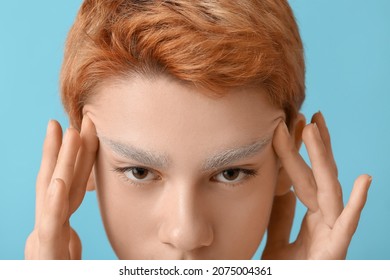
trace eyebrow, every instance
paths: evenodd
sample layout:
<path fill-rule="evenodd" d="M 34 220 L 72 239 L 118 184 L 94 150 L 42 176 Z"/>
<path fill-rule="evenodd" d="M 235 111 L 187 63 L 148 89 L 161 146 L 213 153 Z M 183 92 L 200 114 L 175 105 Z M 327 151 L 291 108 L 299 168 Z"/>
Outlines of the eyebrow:
<path fill-rule="evenodd" d="M 266 137 L 266 138 L 258 140 L 246 145 L 239 147 L 231 148 L 217 153 L 213 155 L 205 161 L 203 166 L 202 171 L 206 171 L 221 168 L 243 159 L 249 158 L 261 152 L 270 141 L 271 141 L 272 137 Z"/>
<path fill-rule="evenodd" d="M 243 159 L 249 158 L 261 152 L 273 138 L 269 136 L 262 139 L 254 141 L 246 145 L 227 149 L 217 152 L 213 155 L 204 161 L 201 171 L 204 172 L 221 168 Z M 168 156 L 154 151 L 147 150 L 143 150 L 132 145 L 122 143 L 122 142 L 112 140 L 98 135 L 98 138 L 112 149 L 118 155 L 128 159 L 134 160 L 146 166 L 149 166 L 158 169 L 168 169 L 172 162 Z"/>
<path fill-rule="evenodd" d="M 103 137 L 98 135 L 99 140 L 107 145 L 118 155 L 129 159 L 134 160 L 144 165 L 149 166 L 156 168 L 163 169 L 169 167 L 170 163 L 168 156 L 153 151 L 143 150 L 136 147 L 132 145 L 126 144 Z"/>

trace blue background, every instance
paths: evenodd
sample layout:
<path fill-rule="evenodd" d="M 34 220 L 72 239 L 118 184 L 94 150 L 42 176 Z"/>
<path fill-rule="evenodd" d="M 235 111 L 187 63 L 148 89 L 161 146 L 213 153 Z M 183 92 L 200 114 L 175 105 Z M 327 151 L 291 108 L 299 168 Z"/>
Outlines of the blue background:
<path fill-rule="evenodd" d="M 306 50 L 307 76 L 307 97 L 302 110 L 308 118 L 319 109 L 325 114 L 332 137 L 334 150 L 340 173 L 339 178 L 344 190 L 344 198 L 347 202 L 354 179 L 361 173 L 369 173 L 374 177 L 366 207 L 363 212 L 357 232 L 352 240 L 347 259 L 390 259 L 390 184 L 388 178 L 390 171 L 390 109 L 390 0 L 368 0 L 290 0 L 299 25 Z M 0 259 L 22 259 L 24 255 L 24 242 L 34 225 L 35 179 L 40 164 L 41 148 L 48 119 L 57 119 L 66 127 L 67 120 L 60 103 L 58 88 L 58 76 L 62 58 L 64 40 L 82 0 L 54 1 L 50 0 L 26 1 L 1 1 L 0 8 Z M 101 222 L 95 192 L 87 194 L 81 207 L 72 218 L 72 224 L 82 238 L 84 259 L 116 259 L 108 242 Z M 297 234 L 305 209 L 299 204 L 293 234 Z"/>

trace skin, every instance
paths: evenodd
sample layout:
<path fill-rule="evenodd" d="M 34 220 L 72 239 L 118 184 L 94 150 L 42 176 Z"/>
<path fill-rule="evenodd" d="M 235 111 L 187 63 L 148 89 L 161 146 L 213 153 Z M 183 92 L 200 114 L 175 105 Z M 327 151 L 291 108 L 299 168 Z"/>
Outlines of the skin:
<path fill-rule="evenodd" d="M 68 129 L 63 141 L 59 124 L 53 120 L 49 124 L 43 150 L 42 162 L 37 181 L 36 226 L 26 242 L 26 259 L 77 259 L 81 257 L 81 242 L 69 224 L 69 218 L 82 202 L 93 164 L 92 176 L 97 191 L 102 218 L 112 246 L 119 259 L 247 259 L 252 258 L 268 226 L 268 238 L 263 255 L 264 259 L 343 259 L 358 223 L 360 214 L 364 206 L 371 179 L 368 175 L 361 175 L 356 181 L 347 206 L 343 206 L 341 187 L 337 179 L 337 168 L 332 154 L 329 134 L 322 113 L 315 114 L 307 126 L 301 114 L 291 126 L 290 133 L 285 124 L 283 111 L 272 106 L 263 91 L 251 89 L 234 90 L 220 99 L 207 96 L 201 90 L 188 87 L 166 77 L 161 76 L 153 79 L 140 77 L 105 83 L 83 109 L 84 117 L 80 134 L 75 129 Z M 296 196 L 308 207 L 298 238 L 293 244 L 289 242 Z M 226 162 L 217 159 L 240 147 L 239 152 L 252 143 L 250 155 Z M 148 151 L 158 163 L 145 162 L 134 156 L 134 149 Z M 308 150 L 312 168 L 305 163 L 298 151 L 302 138 Z M 253 170 L 256 175 L 250 176 L 241 170 Z M 210 158 L 215 160 L 210 169 Z M 289 189 L 294 185 L 294 192 Z"/>

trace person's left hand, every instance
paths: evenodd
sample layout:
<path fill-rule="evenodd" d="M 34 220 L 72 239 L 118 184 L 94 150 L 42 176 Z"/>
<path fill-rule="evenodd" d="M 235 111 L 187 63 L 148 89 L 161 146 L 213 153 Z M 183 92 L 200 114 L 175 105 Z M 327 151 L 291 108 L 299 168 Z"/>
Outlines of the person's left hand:
<path fill-rule="evenodd" d="M 367 194 L 372 178 L 367 175 L 360 175 L 356 180 L 348 202 L 344 208 L 342 196 L 342 190 L 338 178 L 338 173 L 331 147 L 330 136 L 321 112 L 313 116 L 311 123 L 304 128 L 302 136 L 312 165 L 311 168 L 306 164 L 296 148 L 284 122 L 280 123 L 275 132 L 273 142 L 275 151 L 280 159 L 287 179 L 279 180 L 279 188 L 287 190 L 287 192 L 275 197 L 267 234 L 267 240 L 262 259 L 345 259 L 350 242 L 357 227 L 361 212 L 366 202 Z M 296 195 L 308 209 L 302 223 L 301 228 L 296 240 L 290 244 L 290 234 L 294 218 Z M 289 189 L 292 184 L 295 193 Z"/>

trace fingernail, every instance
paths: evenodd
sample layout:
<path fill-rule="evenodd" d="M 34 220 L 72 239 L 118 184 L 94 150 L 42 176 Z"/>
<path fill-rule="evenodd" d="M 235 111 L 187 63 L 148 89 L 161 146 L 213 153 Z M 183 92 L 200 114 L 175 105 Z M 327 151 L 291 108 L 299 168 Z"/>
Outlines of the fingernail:
<path fill-rule="evenodd" d="M 311 119 L 311 123 L 315 123 L 317 118 L 318 118 L 323 121 L 324 121 L 324 118 L 322 113 L 319 109 L 316 113 L 314 113 Z"/>
<path fill-rule="evenodd" d="M 53 125 L 52 122 L 54 120 L 50 119 L 48 122 L 46 131 L 46 135 L 48 135 L 52 130 Z"/>
<path fill-rule="evenodd" d="M 67 142 L 69 137 L 69 129 L 68 127 L 65 131 L 63 138 L 63 144 Z"/>
<path fill-rule="evenodd" d="M 290 134 L 287 126 L 285 122 L 283 120 L 281 126 L 282 124 L 282 130 L 284 134 L 288 137 L 290 137 Z"/>
<path fill-rule="evenodd" d="M 318 112 L 320 117 L 324 124 L 326 123 L 325 120 L 323 113 L 320 111 Z"/>
<path fill-rule="evenodd" d="M 84 115 L 82 121 L 82 126 L 87 122 L 89 118 L 88 117 L 87 115 Z"/>
<path fill-rule="evenodd" d="M 314 121 L 313 125 L 316 136 L 319 136 L 320 138 L 320 135 L 318 127 L 316 123 Z"/>

